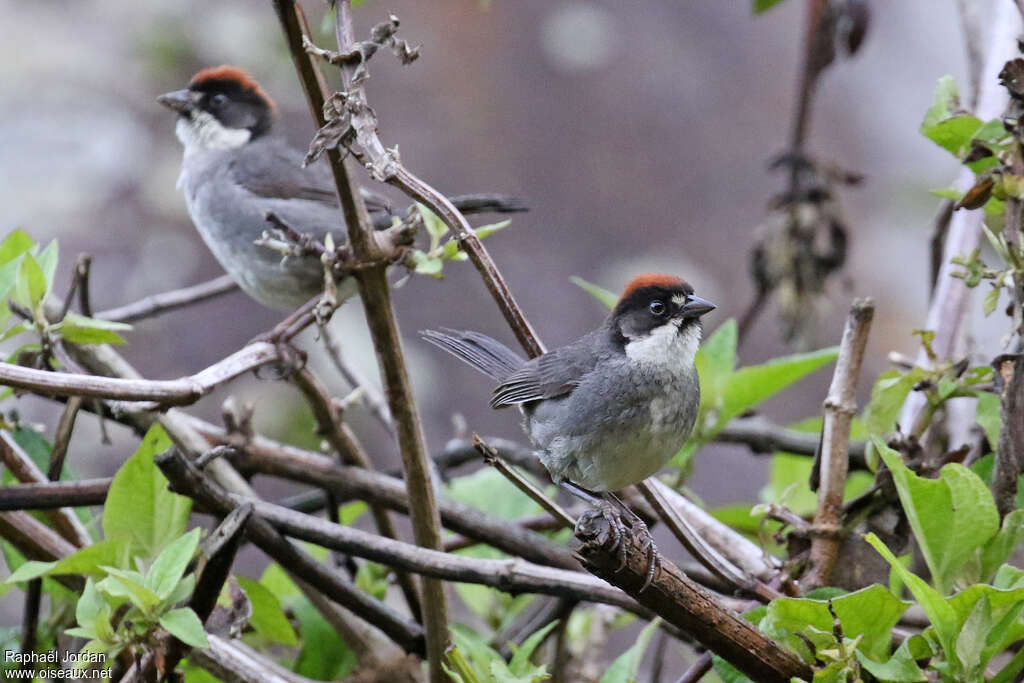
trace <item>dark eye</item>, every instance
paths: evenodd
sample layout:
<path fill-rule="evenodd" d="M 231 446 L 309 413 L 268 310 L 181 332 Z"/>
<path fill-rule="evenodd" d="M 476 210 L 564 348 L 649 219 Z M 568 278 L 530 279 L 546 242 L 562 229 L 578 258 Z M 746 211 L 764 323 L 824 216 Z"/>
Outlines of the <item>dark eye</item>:
<path fill-rule="evenodd" d="M 227 96 L 223 94 L 219 93 L 212 96 L 209 101 L 211 106 L 215 108 L 219 108 L 226 104 L 228 100 Z"/>
<path fill-rule="evenodd" d="M 665 314 L 666 310 L 666 306 L 662 301 L 658 300 L 653 300 L 649 305 L 649 311 L 654 315 L 659 317 Z"/>

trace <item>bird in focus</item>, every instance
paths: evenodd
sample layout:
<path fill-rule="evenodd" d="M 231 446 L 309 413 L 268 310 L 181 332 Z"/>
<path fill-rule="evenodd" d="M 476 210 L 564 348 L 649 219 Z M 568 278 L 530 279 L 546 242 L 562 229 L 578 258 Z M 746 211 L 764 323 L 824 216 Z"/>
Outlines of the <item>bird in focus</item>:
<path fill-rule="evenodd" d="M 158 102 L 178 113 L 176 134 L 185 149 L 178 186 L 184 193 L 188 212 L 204 241 L 227 273 L 253 298 L 270 308 L 294 310 L 324 289 L 324 267 L 317 256 L 287 257 L 257 242 L 268 227 L 268 212 L 297 232 L 321 239 L 329 232 L 338 245 L 345 242 L 345 228 L 330 170 L 323 162 L 303 167 L 304 154 L 274 133 L 276 104 L 247 72 L 229 65 L 200 70 L 191 80 L 187 88 L 158 96 Z M 450 198 L 463 213 L 525 211 L 519 199 L 494 194 L 479 194 Z M 363 189 L 362 193 L 375 228 L 386 229 L 393 223 L 387 199 Z M 344 299 L 356 292 L 350 277 L 339 286 L 339 298 Z"/>
<path fill-rule="evenodd" d="M 634 533 L 642 534 L 650 555 L 648 584 L 653 576 L 653 545 L 645 524 L 612 494 L 655 474 L 680 450 L 695 425 L 700 403 L 699 381 L 694 361 L 702 333 L 701 317 L 715 308 L 714 304 L 695 295 L 692 286 L 679 277 L 648 273 L 635 277 L 626 287 L 613 310 L 598 329 L 569 344 L 528 361 L 495 339 L 477 332 L 448 330 L 422 332 L 424 338 L 499 382 L 490 399 L 491 408 L 518 406 L 523 414 L 523 427 L 553 482 L 594 506 L 591 512 L 607 518 L 617 543 L 626 530 L 617 512 L 626 513 Z"/>

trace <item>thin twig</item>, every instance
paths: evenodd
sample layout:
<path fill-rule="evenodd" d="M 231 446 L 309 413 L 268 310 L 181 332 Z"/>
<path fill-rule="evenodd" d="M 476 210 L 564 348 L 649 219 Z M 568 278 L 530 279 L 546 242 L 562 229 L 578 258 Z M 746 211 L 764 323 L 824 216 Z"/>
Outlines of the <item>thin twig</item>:
<path fill-rule="evenodd" d="M 307 367 L 291 373 L 290 378 L 307 400 L 318 424 L 317 433 L 326 439 L 332 448 L 345 463 L 368 471 L 373 471 L 372 463 L 352 431 L 342 421 L 334 408 L 326 389 Z M 422 621 L 422 612 L 419 600 L 419 588 L 411 576 L 399 571 L 396 576 L 410 610 L 417 621 Z M 371 511 L 378 529 L 382 536 L 398 540 L 402 540 L 385 508 L 371 504 Z M 337 507 L 329 504 L 329 514 L 331 521 L 337 522 Z"/>
<path fill-rule="evenodd" d="M 12 434 L 6 430 L 0 430 L 0 457 L 11 472 L 19 481 L 32 484 L 48 482 L 47 477 L 35 464 L 30 457 L 15 440 Z M 47 515 L 60 535 L 79 548 L 87 546 L 92 542 L 87 530 L 72 510 L 68 508 L 49 509 Z"/>
<path fill-rule="evenodd" d="M 430 550 L 375 535 L 353 527 L 339 525 L 260 501 L 252 501 L 257 515 L 288 536 L 391 566 L 445 580 L 486 585 L 511 593 L 536 593 L 593 602 L 608 603 L 637 614 L 638 606 L 631 597 L 586 573 L 538 565 L 519 558 L 492 560 L 468 557 Z M 247 503 L 241 496 L 230 497 L 233 504 Z M 638 610 L 641 615 L 651 616 L 648 610 Z"/>
<path fill-rule="evenodd" d="M 819 461 L 820 485 L 810 549 L 811 568 L 804 580 L 806 590 L 828 585 L 841 543 L 842 507 L 848 469 L 848 447 L 851 423 L 856 410 L 856 387 L 874 313 L 874 302 L 869 298 L 856 300 L 851 307 L 842 336 L 839 353 L 830 388 L 824 403 L 825 412 L 821 439 L 822 447 Z"/>
<path fill-rule="evenodd" d="M 336 340 L 329 327 L 325 325 L 320 330 L 328 356 L 335 368 L 353 390 L 362 390 L 363 398 L 370 413 L 390 434 L 395 435 L 395 426 L 386 402 L 373 386 L 360 375 L 356 368 L 345 362 L 340 345 Z"/>
<path fill-rule="evenodd" d="M 395 613 L 385 605 L 374 599 L 336 572 L 322 565 L 288 541 L 263 518 L 259 511 L 261 503 L 251 499 L 233 501 L 223 489 L 198 470 L 176 448 L 156 457 L 156 463 L 167 477 L 175 491 L 201 501 L 207 509 L 215 511 L 221 516 L 226 516 L 236 507 L 252 501 L 258 511 L 248 519 L 246 535 L 251 541 L 290 573 L 315 586 L 327 596 L 379 628 L 407 652 L 421 652 L 423 648 L 423 633 L 419 625 Z"/>
<path fill-rule="evenodd" d="M 237 284 L 229 275 L 223 275 L 208 281 L 179 289 L 148 296 L 135 302 L 96 313 L 95 318 L 111 321 L 127 323 L 161 315 L 168 312 L 218 297 L 239 289 Z"/>
<path fill-rule="evenodd" d="M 696 683 L 712 669 L 712 657 L 710 652 L 706 652 L 701 654 L 698 658 L 682 676 L 678 679 L 676 683 Z"/>
<path fill-rule="evenodd" d="M 409 497 L 406 482 L 383 474 L 340 465 L 323 455 L 276 443 L 261 437 L 255 437 L 244 463 L 248 470 L 299 481 L 322 488 L 330 488 L 342 498 L 357 498 L 403 512 L 409 511 Z M 438 502 L 441 519 L 446 527 L 458 533 L 478 539 L 507 553 L 550 566 L 575 569 L 578 565 L 567 550 L 544 537 L 466 505 L 442 498 Z M 199 425 L 195 423 L 206 434 L 216 439 L 219 430 Z"/>
<path fill-rule="evenodd" d="M 50 462 L 46 477 L 51 481 L 55 482 L 60 480 L 77 414 L 81 407 L 83 400 L 79 397 L 71 397 L 68 401 L 58 423 L 54 438 L 53 447 L 50 458 Z"/>
<path fill-rule="evenodd" d="M 712 547 L 746 575 L 754 577 L 762 581 L 770 581 L 776 573 L 775 560 L 758 546 L 727 525 L 721 522 L 684 496 L 656 478 L 650 478 L 646 482 L 661 494 L 672 508 L 694 528 L 701 539 Z"/>
<path fill-rule="evenodd" d="M 575 527 L 576 520 L 557 504 L 530 482 L 516 472 L 501 459 L 496 450 L 492 448 L 476 434 L 474 434 L 474 446 L 487 464 L 493 467 L 507 479 L 550 514 L 555 519 L 561 521 L 565 527 L 571 528 Z"/>
<path fill-rule="evenodd" d="M 750 592 L 766 603 L 780 595 L 768 586 L 745 574 L 705 540 L 700 535 L 678 511 L 666 501 L 657 485 L 650 483 L 654 480 L 647 480 L 637 484 L 637 488 L 684 547 L 706 568 L 723 581 L 739 589 Z"/>
<path fill-rule="evenodd" d="M 80 254 L 75 266 L 75 272 L 79 279 L 78 293 L 79 307 L 81 314 L 88 317 L 93 317 L 90 292 L 90 277 L 92 256 L 88 254 Z"/>

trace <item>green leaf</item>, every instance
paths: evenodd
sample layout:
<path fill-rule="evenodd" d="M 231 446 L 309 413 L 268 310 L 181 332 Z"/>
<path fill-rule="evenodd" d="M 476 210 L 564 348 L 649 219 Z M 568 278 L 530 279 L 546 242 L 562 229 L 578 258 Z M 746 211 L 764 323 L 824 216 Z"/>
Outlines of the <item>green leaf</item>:
<path fill-rule="evenodd" d="M 735 319 L 730 318 L 720 325 L 699 348 L 695 357 L 695 363 L 700 379 L 702 407 L 716 409 L 720 407 L 725 387 L 735 368 L 738 336 L 738 329 Z"/>
<path fill-rule="evenodd" d="M 981 663 L 981 652 L 985 642 L 985 638 L 992 625 L 991 607 L 987 598 L 984 594 L 976 603 L 963 625 L 956 642 L 956 651 L 958 658 L 968 674 L 972 678 L 976 669 Z"/>
<path fill-rule="evenodd" d="M 980 573 L 978 579 L 982 581 L 988 580 L 1010 556 L 1024 538 L 1024 509 L 1017 509 L 1012 511 L 1004 517 L 1000 531 L 982 547 L 980 555 Z"/>
<path fill-rule="evenodd" d="M 983 123 L 980 119 L 962 112 L 955 80 L 950 76 L 945 76 L 939 79 L 933 104 L 929 109 L 921 126 L 921 133 L 926 137 L 960 158 L 970 149 L 970 140 L 983 128 Z"/>
<path fill-rule="evenodd" d="M 835 360 L 838 354 L 838 347 L 834 347 L 807 353 L 803 353 L 777 358 L 760 365 L 742 367 L 733 373 L 727 380 L 722 397 L 722 407 L 719 414 L 718 427 L 722 427 L 732 419 Z"/>
<path fill-rule="evenodd" d="M 114 476 L 104 508 L 103 525 L 106 539 L 129 538 L 132 544 L 132 554 L 152 558 L 171 542 L 183 534 L 191 508 L 191 499 L 169 492 L 167 480 L 153 462 L 154 455 L 164 451 L 172 445 L 162 427 L 154 426 L 147 433 L 135 454 L 127 460 Z"/>
<path fill-rule="evenodd" d="M 999 531 L 999 518 L 991 493 L 980 478 L 962 465 L 951 463 L 941 468 L 939 480 L 925 479 L 916 475 L 903 464 L 899 454 L 874 436 L 874 445 L 892 473 L 900 500 L 939 591 L 945 593 L 951 589 L 957 573 L 980 547 Z"/>
<path fill-rule="evenodd" d="M 58 263 L 58 241 L 54 238 L 38 257 L 38 263 L 43 273 L 46 284 L 46 290 L 49 291 L 52 287 Z"/>
<path fill-rule="evenodd" d="M 127 324 L 90 318 L 69 311 L 59 326 L 59 330 L 63 339 L 70 342 L 80 344 L 124 344 L 125 340 L 118 332 L 129 332 L 133 327 Z"/>
<path fill-rule="evenodd" d="M 783 1 L 781 0 L 753 0 L 752 10 L 756 14 L 760 14 L 772 8 Z"/>
<path fill-rule="evenodd" d="M 27 252 L 35 246 L 34 240 L 22 229 L 15 229 L 6 236 L 0 246 L 0 265 L 6 264 L 16 259 L 23 254 Z"/>
<path fill-rule="evenodd" d="M 443 266 L 443 259 L 436 257 L 432 257 L 420 250 L 413 250 L 412 255 L 414 266 L 414 272 L 430 276 L 440 280 L 443 276 L 442 272 Z"/>
<path fill-rule="evenodd" d="M 160 603 L 160 597 L 144 585 L 144 579 L 136 572 L 121 570 L 114 567 L 104 567 L 108 572 L 108 576 L 97 584 L 97 588 L 111 596 L 128 598 L 136 606 L 145 613 L 149 613 L 154 607 Z"/>
<path fill-rule="evenodd" d="M 253 610 L 249 622 L 258 633 L 272 641 L 289 646 L 298 646 L 298 638 L 282 609 L 281 604 L 271 591 L 257 581 L 244 577 L 236 577 L 251 603 Z"/>
<path fill-rule="evenodd" d="M 1018 676 L 1024 668 L 1024 648 L 1017 651 L 1011 659 L 995 676 L 990 679 L 989 683 L 1009 683 L 1012 681 L 1018 680 Z"/>
<path fill-rule="evenodd" d="M 1001 410 L 999 397 L 992 393 L 982 392 L 978 397 L 975 420 L 984 432 L 993 450 L 998 449 L 1001 426 Z"/>
<path fill-rule="evenodd" d="M 959 631 L 959 620 L 953 607 L 944 600 L 942 596 L 922 579 L 908 570 L 874 533 L 867 533 L 864 538 L 889 562 L 892 571 L 897 574 L 914 596 L 928 617 L 948 658 L 956 662 L 954 643 Z"/>
<path fill-rule="evenodd" d="M 983 299 L 983 310 L 986 316 L 990 315 L 995 311 L 1002 288 L 998 286 L 992 286 Z"/>
<path fill-rule="evenodd" d="M 146 575 L 145 583 L 146 587 L 154 591 L 163 600 L 169 597 L 182 577 L 197 548 L 201 530 L 196 528 L 167 545 L 156 558 Z"/>
<path fill-rule="evenodd" d="M 351 650 L 339 637 L 335 630 L 307 600 L 295 605 L 294 610 L 298 620 L 302 646 L 298 657 L 293 666 L 295 673 L 318 680 L 334 680 L 343 678 L 355 668 L 357 661 Z"/>
<path fill-rule="evenodd" d="M 6 584 L 12 584 L 26 581 L 40 577 L 48 573 L 57 563 L 56 561 L 48 562 L 29 560 L 20 565 L 4 582 Z"/>
<path fill-rule="evenodd" d="M 894 430 L 901 409 L 910 391 L 924 376 L 924 371 L 916 367 L 905 373 L 898 371 L 888 371 L 879 376 L 873 387 L 870 402 L 865 410 L 864 419 L 868 433 L 882 435 L 890 433 Z"/>
<path fill-rule="evenodd" d="M 369 507 L 364 501 L 355 501 L 339 506 L 339 524 L 347 526 L 353 523 L 368 511 Z"/>
<path fill-rule="evenodd" d="M 640 633 L 634 645 L 616 659 L 601 678 L 599 683 L 636 683 L 639 668 L 646 650 L 661 621 L 659 617 L 649 623 Z"/>
<path fill-rule="evenodd" d="M 14 287 L 14 300 L 33 311 L 46 295 L 47 287 L 45 276 L 38 263 L 31 253 L 25 253 L 21 259 Z"/>
<path fill-rule="evenodd" d="M 435 214 L 423 204 L 417 203 L 418 209 L 421 215 L 426 229 L 431 239 L 431 252 L 439 246 L 441 238 L 448 233 L 449 229 L 447 225 Z"/>
<path fill-rule="evenodd" d="M 860 664 L 876 678 L 887 683 L 917 683 L 928 679 L 918 666 L 910 652 L 909 641 L 905 641 L 886 662 L 877 662 L 859 650 L 855 653 Z"/>
<path fill-rule="evenodd" d="M 169 611 L 160 617 L 159 622 L 162 627 L 185 644 L 198 648 L 206 648 L 210 646 L 202 624 L 194 611 L 190 608 L 181 608 Z"/>
<path fill-rule="evenodd" d="M 874 585 L 855 592 L 832 598 L 833 607 L 842 624 L 844 636 L 848 638 L 860 638 L 859 649 L 874 658 L 879 659 L 889 654 L 892 629 L 911 603 L 899 599 L 883 586 Z M 794 637 L 797 633 L 809 636 L 807 628 L 812 627 L 831 636 L 833 628 L 833 618 L 829 612 L 827 599 L 792 598 L 778 598 L 768 605 L 767 613 L 759 628 L 770 636 L 786 643 L 802 644 Z"/>
<path fill-rule="evenodd" d="M 518 647 L 511 643 L 510 646 L 514 653 L 509 663 L 509 668 L 513 675 L 521 675 L 529 673 L 534 667 L 530 664 L 530 659 L 536 649 L 541 643 L 550 631 L 560 623 L 556 620 L 543 627 L 531 635 Z"/>
<path fill-rule="evenodd" d="M 29 561 L 19 566 L 4 583 L 13 583 L 43 576 L 69 574 L 79 574 L 101 577 L 107 574 L 100 568 L 105 565 L 127 566 L 128 558 L 128 545 L 122 538 L 97 542 L 85 547 L 58 561 L 52 562 Z"/>
<path fill-rule="evenodd" d="M 87 578 L 85 586 L 76 606 L 76 619 L 78 624 L 86 629 L 91 625 L 102 608 L 106 606 L 106 602 L 96 588 L 92 578 Z"/>
<path fill-rule="evenodd" d="M 478 238 L 482 240 L 506 228 L 511 224 L 511 220 L 507 219 L 496 223 L 489 224 L 475 228 L 474 230 Z"/>
<path fill-rule="evenodd" d="M 513 520 L 538 514 L 543 511 L 538 504 L 517 488 L 495 469 L 488 467 L 479 469 L 470 474 L 458 477 L 451 481 L 447 488 L 448 497 L 458 502 L 472 506 L 504 520 Z"/>
<path fill-rule="evenodd" d="M 570 276 L 570 281 L 592 296 L 609 309 L 613 309 L 617 303 L 618 297 L 615 293 L 598 285 L 589 282 L 577 276 Z"/>

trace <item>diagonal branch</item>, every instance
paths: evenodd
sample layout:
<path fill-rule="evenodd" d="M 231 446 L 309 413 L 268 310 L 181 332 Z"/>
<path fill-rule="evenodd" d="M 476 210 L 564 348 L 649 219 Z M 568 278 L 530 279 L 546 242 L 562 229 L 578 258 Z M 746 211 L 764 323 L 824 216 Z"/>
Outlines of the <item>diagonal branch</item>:
<path fill-rule="evenodd" d="M 126 323 L 152 317 L 226 294 L 238 289 L 238 285 L 229 275 L 223 275 L 211 280 L 183 288 L 148 296 L 135 302 L 97 313 L 94 317 L 105 320 Z"/>
<path fill-rule="evenodd" d="M 620 542 L 626 545 L 626 565 L 620 563 L 621 554 L 607 521 L 598 516 L 577 525 L 576 536 L 584 543 L 578 552 L 586 567 L 593 573 L 627 592 L 668 622 L 689 634 L 751 678 L 762 683 L 787 683 L 794 677 L 811 680 L 813 672 L 797 655 L 785 649 L 760 632 L 748 621 L 721 606 L 709 592 L 693 582 L 674 564 L 663 558 L 652 582 L 646 590 L 641 590 L 647 579 L 647 554 L 636 537 L 627 534 Z"/>

